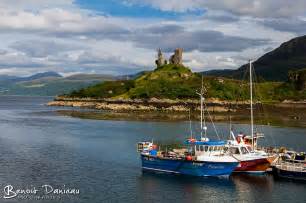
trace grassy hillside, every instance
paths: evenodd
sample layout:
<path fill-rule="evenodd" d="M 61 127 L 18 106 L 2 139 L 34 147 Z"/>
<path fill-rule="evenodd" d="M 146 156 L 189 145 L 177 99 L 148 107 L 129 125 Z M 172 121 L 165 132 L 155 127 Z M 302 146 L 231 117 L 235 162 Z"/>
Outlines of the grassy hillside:
<path fill-rule="evenodd" d="M 76 97 L 111 98 L 120 98 L 143 99 L 153 98 L 164 99 L 188 99 L 199 98 L 195 92 L 201 90 L 201 84 L 202 76 L 197 73 L 192 73 L 190 69 L 182 66 L 166 65 L 140 76 L 133 80 L 109 81 L 76 91 L 75 91 L 65 96 Z M 203 78 L 204 86 L 206 90 L 206 98 L 218 98 L 222 100 L 249 100 L 249 84 L 245 81 L 207 76 Z M 267 102 L 280 101 L 287 99 L 298 100 L 306 99 L 306 90 L 300 91 L 296 90 L 294 84 L 290 83 L 276 82 L 255 83 L 255 97 L 259 100 Z"/>
<path fill-rule="evenodd" d="M 259 77 L 265 80 L 272 81 L 287 81 L 287 76 L 289 71 L 296 71 L 302 69 L 306 67 L 306 35 L 305 35 L 290 40 L 282 44 L 277 48 L 272 51 L 265 54 L 258 59 L 253 63 L 255 71 Z M 228 77 L 231 78 L 242 79 L 248 67 L 248 64 L 246 64 L 235 70 L 212 70 L 203 73 L 207 75 Z"/>

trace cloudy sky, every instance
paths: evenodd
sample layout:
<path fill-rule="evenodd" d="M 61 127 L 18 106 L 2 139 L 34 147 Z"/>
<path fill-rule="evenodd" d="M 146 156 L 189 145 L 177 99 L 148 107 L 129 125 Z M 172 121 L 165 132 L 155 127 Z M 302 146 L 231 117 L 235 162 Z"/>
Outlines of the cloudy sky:
<path fill-rule="evenodd" d="M 67 75 L 74 73 L 94 73 L 113 74 L 117 75 L 135 73 L 139 71 L 153 69 L 157 48 L 161 48 L 168 58 L 175 47 L 182 47 L 184 51 L 184 64 L 188 65 L 194 71 L 201 71 L 213 69 L 226 69 L 237 68 L 249 59 L 255 59 L 264 53 L 278 47 L 281 43 L 294 37 L 306 34 L 306 0 L 294 0 L 294 2 L 286 0 L 0 0 L 0 74 L 15 75 L 23 76 L 51 70 Z"/>

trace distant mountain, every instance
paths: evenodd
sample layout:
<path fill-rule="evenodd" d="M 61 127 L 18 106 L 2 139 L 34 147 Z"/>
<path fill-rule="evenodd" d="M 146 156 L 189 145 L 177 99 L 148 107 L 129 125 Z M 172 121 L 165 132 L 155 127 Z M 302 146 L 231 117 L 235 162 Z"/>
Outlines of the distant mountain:
<path fill-rule="evenodd" d="M 23 81 L 29 81 L 38 79 L 50 77 L 55 78 L 62 78 L 63 76 L 56 72 L 50 71 L 48 72 L 38 73 L 28 77 L 22 78 Z"/>
<path fill-rule="evenodd" d="M 295 38 L 282 44 L 277 48 L 272 51 L 267 53 L 258 59 L 253 63 L 255 71 L 257 76 L 265 80 L 274 81 L 286 81 L 288 77 L 288 71 L 294 71 L 306 68 L 306 35 L 299 37 Z M 235 70 L 213 70 L 204 72 L 205 75 L 218 76 L 228 77 L 232 78 L 241 79 L 245 73 L 248 66 L 248 63 Z"/>
<path fill-rule="evenodd" d="M 114 80 L 115 78 L 115 77 L 111 75 L 101 74 L 76 74 L 66 77 L 66 79 L 71 80 L 76 80 L 74 81 L 81 80 L 97 80 L 101 81 L 110 80 Z"/>
<path fill-rule="evenodd" d="M 0 81 L 6 81 L 18 79 L 20 77 L 14 76 L 4 75 L 0 75 Z"/>
<path fill-rule="evenodd" d="M 116 78 L 110 75 L 94 74 L 77 74 L 66 77 L 64 77 L 59 74 L 55 72 L 45 72 L 36 74 L 26 77 L 18 77 L 14 76 L 0 75 L 0 95 L 27 95 L 52 96 L 67 93 L 78 89 L 87 87 L 104 81 L 115 80 Z"/>
<path fill-rule="evenodd" d="M 135 79 L 147 73 L 152 72 L 150 71 L 142 71 L 138 72 L 134 74 L 125 75 L 117 76 L 116 78 L 119 80 L 130 80 Z"/>

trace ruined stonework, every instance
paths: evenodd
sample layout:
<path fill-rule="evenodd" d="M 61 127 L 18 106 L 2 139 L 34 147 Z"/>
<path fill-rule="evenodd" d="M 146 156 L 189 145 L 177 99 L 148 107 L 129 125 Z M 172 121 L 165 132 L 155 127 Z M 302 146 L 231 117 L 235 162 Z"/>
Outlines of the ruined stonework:
<path fill-rule="evenodd" d="M 162 49 L 158 49 L 157 58 L 157 60 L 155 62 L 158 68 L 159 67 L 160 67 L 167 64 L 167 60 L 165 59 L 161 50 Z"/>
<path fill-rule="evenodd" d="M 183 65 L 182 56 L 183 50 L 182 48 L 179 48 L 175 49 L 174 55 L 171 56 L 169 60 L 170 65 L 171 64 L 178 65 Z"/>
<path fill-rule="evenodd" d="M 293 83 L 296 89 L 298 90 L 302 90 L 306 89 L 306 69 L 302 70 L 294 72 L 289 72 L 288 77 L 289 82 Z"/>

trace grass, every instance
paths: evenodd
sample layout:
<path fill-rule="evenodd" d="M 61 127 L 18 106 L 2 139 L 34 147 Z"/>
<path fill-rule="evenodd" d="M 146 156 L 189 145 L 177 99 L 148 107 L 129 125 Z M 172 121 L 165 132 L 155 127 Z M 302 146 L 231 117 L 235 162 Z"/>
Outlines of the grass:
<path fill-rule="evenodd" d="M 150 99 L 148 98 L 169 99 L 189 99 L 198 98 L 196 91 L 201 91 L 202 75 L 196 73 L 192 73 L 190 69 L 186 67 L 169 64 L 158 68 L 153 71 L 144 74 L 133 80 L 109 81 L 103 82 L 93 86 L 76 91 L 75 91 L 65 96 L 74 97 L 112 98 Z M 221 100 L 237 101 L 242 101 L 249 100 L 249 84 L 245 81 L 207 76 L 202 79 L 206 90 L 206 97 L 211 98 L 217 98 Z M 302 100 L 306 99 L 306 90 L 300 91 L 296 90 L 295 85 L 288 82 L 262 82 L 255 85 L 255 93 L 254 98 L 267 103 L 281 101 L 286 99 L 297 100 Z"/>

